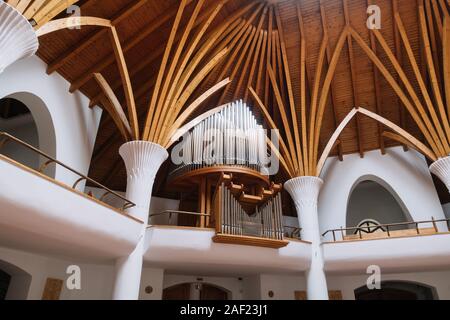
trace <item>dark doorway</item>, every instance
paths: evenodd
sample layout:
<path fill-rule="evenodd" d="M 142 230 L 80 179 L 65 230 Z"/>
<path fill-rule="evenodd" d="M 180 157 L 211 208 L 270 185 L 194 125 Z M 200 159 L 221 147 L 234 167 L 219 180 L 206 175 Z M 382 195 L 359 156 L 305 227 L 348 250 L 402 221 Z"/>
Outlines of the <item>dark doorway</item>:
<path fill-rule="evenodd" d="M 1 270 L 0 271 L 0 300 L 5 300 L 8 290 L 11 279 L 11 276 L 5 272 Z"/>
<path fill-rule="evenodd" d="M 186 284 L 181 284 L 170 287 L 163 290 L 163 300 L 229 300 L 229 293 L 225 290 L 219 287 L 212 285 L 204 283 L 184 283 Z"/>
<path fill-rule="evenodd" d="M 394 281 L 389 282 L 383 282 L 381 285 L 381 289 L 377 290 L 369 290 L 366 286 L 359 288 L 355 290 L 355 299 L 358 300 L 437 300 L 437 295 L 435 289 L 432 287 L 416 283 L 408 282 Z"/>

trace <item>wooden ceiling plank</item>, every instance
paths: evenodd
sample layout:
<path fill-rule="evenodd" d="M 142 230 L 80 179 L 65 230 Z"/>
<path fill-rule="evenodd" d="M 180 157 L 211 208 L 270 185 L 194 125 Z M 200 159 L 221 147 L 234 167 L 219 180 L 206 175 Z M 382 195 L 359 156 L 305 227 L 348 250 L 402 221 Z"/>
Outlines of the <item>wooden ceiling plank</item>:
<path fill-rule="evenodd" d="M 163 145 L 167 148 L 170 140 L 175 131 L 179 129 L 189 117 L 198 107 L 200 105 L 204 102 L 210 97 L 221 89 L 229 83 L 231 79 L 226 78 L 209 89 L 201 95 L 185 109 L 181 116 L 179 117 L 171 127 L 168 134 L 164 135 L 165 140 Z"/>
<path fill-rule="evenodd" d="M 318 115 L 316 119 L 314 138 L 313 164 L 316 164 L 317 162 L 319 143 L 319 138 L 321 130 L 323 123 L 323 119 L 326 103 L 329 97 L 329 92 L 331 85 L 332 80 L 333 80 L 337 65 L 349 31 L 349 27 L 347 25 L 342 32 L 338 40 L 331 59 L 325 79 L 323 84 L 318 106 Z"/>
<path fill-rule="evenodd" d="M 272 53 L 273 49 L 272 48 L 273 44 L 272 43 L 273 21 L 273 15 L 274 17 L 273 9 L 274 11 L 273 6 L 270 6 L 269 9 L 268 28 L 267 32 L 268 34 L 267 55 L 267 60 L 266 65 L 273 64 L 272 57 Z M 267 106 L 269 103 L 269 94 L 270 80 L 268 74 L 267 68 L 265 68 L 265 76 L 264 97 L 264 104 Z"/>
<path fill-rule="evenodd" d="M 128 113 L 129 121 L 131 126 L 132 138 L 136 140 L 140 140 L 140 134 L 135 101 L 134 96 L 132 85 L 129 74 L 128 69 L 123 52 L 119 37 L 116 29 L 113 25 L 110 30 L 110 34 L 113 45 L 114 52 L 117 62 L 117 64 L 122 81 L 125 94 L 126 102 Z"/>
<path fill-rule="evenodd" d="M 358 85 L 357 74 L 358 76 L 357 66 L 355 63 L 354 52 L 353 47 L 352 38 L 350 34 L 348 34 L 347 39 L 347 43 L 349 58 L 349 62 L 351 78 L 351 84 L 352 88 L 353 96 L 354 107 L 360 107 L 360 101 L 358 91 Z M 358 113 L 356 116 L 356 127 L 357 135 L 356 135 L 360 157 L 364 159 L 364 150 L 362 138 L 361 128 L 361 124 L 360 119 Z M 348 5 L 348 0 L 342 0 L 343 4 L 345 22 L 347 26 L 351 25 L 349 12 Z"/>
<path fill-rule="evenodd" d="M 290 152 L 289 153 L 292 158 L 292 162 L 294 163 L 294 167 L 296 171 L 300 176 L 304 176 L 304 168 L 301 156 L 297 157 L 296 150 L 297 150 L 295 144 L 291 131 L 291 126 L 289 122 L 284 103 L 281 96 L 273 70 L 271 65 L 268 65 L 269 75 L 274 93 L 276 98 L 285 131 L 287 139 Z"/>
<path fill-rule="evenodd" d="M 100 87 L 104 92 L 105 96 L 113 108 L 111 116 L 115 121 L 116 125 L 120 128 L 124 128 L 127 136 L 124 136 L 126 139 L 133 138 L 132 130 L 118 99 L 105 79 L 101 74 L 95 73 L 94 78 L 97 82 Z"/>
<path fill-rule="evenodd" d="M 172 81 L 172 84 L 164 102 L 163 110 L 167 110 L 167 109 L 172 103 L 174 99 L 174 94 L 178 85 L 180 79 L 192 55 L 196 49 L 202 38 L 212 22 L 228 0 L 222 0 L 215 8 L 212 13 L 195 36 L 193 40 L 190 44 L 183 57 L 180 65 L 176 67 L 177 71 Z M 167 116 L 170 118 L 170 114 L 168 113 L 164 115 L 161 121 L 164 125 L 159 127 L 163 129 L 159 132 L 163 132 L 167 129 L 165 125 Z"/>
<path fill-rule="evenodd" d="M 247 70 L 250 63 L 252 57 L 254 57 L 254 63 L 256 63 L 255 59 L 257 59 L 257 52 L 255 49 L 258 43 L 261 43 L 263 34 L 261 32 L 262 26 L 266 18 L 268 10 L 267 6 L 265 6 L 262 13 L 257 27 L 249 49 L 249 53 L 243 67 L 241 71 L 241 75 L 239 79 L 235 90 L 233 99 L 235 100 L 238 99 L 238 95 L 242 87 L 244 79 L 246 74 L 248 74 Z"/>
<path fill-rule="evenodd" d="M 151 140 L 151 135 L 150 131 L 152 126 L 152 122 L 154 115 L 157 101 L 158 101 L 160 87 L 162 82 L 166 67 L 172 47 L 174 39 L 176 35 L 177 31 L 179 25 L 187 2 L 186 0 L 182 0 L 178 8 L 177 14 L 170 33 L 168 41 L 165 47 L 166 48 L 163 56 L 158 75 L 156 83 L 153 91 L 151 100 L 150 104 L 148 108 L 148 112 L 145 123 L 143 134 L 143 140 Z"/>
<path fill-rule="evenodd" d="M 428 26 L 427 30 L 422 28 L 422 35 L 426 30 L 427 34 L 429 31 L 429 42 L 431 46 L 431 50 L 432 56 L 437 73 L 436 76 L 439 81 L 441 81 L 440 77 L 438 47 L 435 34 L 435 28 L 433 18 L 432 8 L 431 7 L 430 0 L 425 0 L 425 5 L 426 11 L 423 5 L 419 5 L 419 22 L 422 26 L 422 21 L 421 16 L 423 15 L 425 23 L 424 26 Z M 426 45 L 425 47 L 425 53 L 426 51 Z"/>
<path fill-rule="evenodd" d="M 437 69 L 433 60 L 433 56 L 432 51 L 430 47 L 430 36 L 427 29 L 426 24 L 425 15 L 423 6 L 419 6 L 419 17 L 420 23 L 422 27 L 422 38 L 424 42 L 425 53 L 429 75 L 431 79 L 431 82 L 435 98 L 435 102 L 437 103 L 438 109 L 447 137 L 450 137 L 450 129 L 449 118 L 447 117 L 444 105 L 444 101 L 441 94 L 439 78 L 438 76 L 439 70 Z M 445 138 L 444 136 L 440 138 Z"/>
<path fill-rule="evenodd" d="M 421 142 L 399 126 L 388 120 L 368 110 L 363 108 L 358 108 L 358 112 L 363 114 L 373 119 L 382 123 L 386 126 L 391 129 L 410 142 L 414 147 L 433 161 L 437 161 L 437 158 L 433 151 L 431 150 Z"/>
<path fill-rule="evenodd" d="M 255 89 L 257 93 L 261 91 L 263 80 L 264 79 L 263 74 L 265 73 L 264 68 L 264 63 L 266 62 L 266 58 L 265 56 L 267 49 L 268 40 L 268 36 L 267 31 L 263 31 L 264 35 L 263 38 L 263 42 L 261 48 L 258 71 L 256 71 L 257 80 Z M 245 99 L 247 100 L 248 98 L 249 90 L 247 90 L 246 93 Z M 251 87 L 253 83 L 249 81 L 247 88 Z"/>
<path fill-rule="evenodd" d="M 253 80 L 256 69 L 256 67 L 258 63 L 261 50 L 262 43 L 264 38 L 264 31 L 262 30 L 261 29 L 256 46 L 253 51 L 252 49 L 253 55 L 253 59 L 251 64 L 250 71 L 248 76 L 247 83 L 244 87 L 244 101 L 247 101 L 248 95 L 248 87 L 252 85 Z M 239 98 L 239 93 L 241 89 L 244 79 L 242 75 L 237 86 L 235 92 L 234 98 L 235 100 Z M 244 68 L 245 71 L 248 68 Z"/>
<path fill-rule="evenodd" d="M 36 23 L 35 29 L 37 30 L 60 13 L 80 0 L 51 0 L 43 6 L 32 18 Z"/>
<path fill-rule="evenodd" d="M 164 122 L 164 119 L 167 114 L 166 112 L 167 110 L 163 107 L 167 107 L 166 100 L 166 96 L 168 92 L 170 84 L 172 84 L 172 88 L 175 88 L 177 84 L 172 82 L 172 78 L 174 74 L 178 64 L 181 55 L 185 48 L 186 43 L 191 32 L 195 22 L 205 1 L 206 0 L 198 0 L 193 12 L 190 16 L 187 26 L 185 27 L 180 40 L 176 47 L 174 54 L 169 62 L 167 59 L 168 70 L 164 77 L 161 91 L 158 98 L 156 105 L 155 117 L 152 126 L 150 133 L 150 136 L 154 137 L 157 141 L 159 138 L 159 134 L 162 128 L 159 124 Z"/>
<path fill-rule="evenodd" d="M 334 82 L 331 83 L 330 93 L 333 111 L 334 128 L 335 126 L 336 130 L 338 125 L 339 120 L 338 113 L 338 103 L 336 97 L 336 90 Z M 320 12 L 322 24 L 323 34 L 324 38 L 326 35 L 328 38 L 328 24 L 325 9 L 322 2 L 324 0 L 320 0 Z M 332 54 L 330 44 L 327 40 L 326 53 L 326 61 L 327 65 L 329 67 Z M 343 154 L 343 148 L 342 143 L 337 144 L 338 152 L 338 157 L 340 161 L 344 161 Z M 315 125 L 312 121 L 310 125 Z M 303 26 L 303 23 L 299 24 Z"/>
<path fill-rule="evenodd" d="M 400 35 L 399 29 L 396 23 L 393 23 L 393 27 L 395 47 L 395 54 L 397 59 L 401 64 L 403 68 L 403 58 Z M 401 127 L 406 128 L 406 116 L 404 107 L 401 102 L 397 96 L 397 102 L 398 108 Z M 393 21 L 395 21 L 395 15 L 398 14 L 398 0 L 393 0 L 392 3 Z M 374 44 L 374 48 L 372 48 L 376 54 L 376 44 L 374 34 L 370 32 L 371 42 L 373 38 Z M 378 70 L 374 65 L 374 71 L 377 75 L 378 80 L 379 78 Z M 404 152 L 408 150 L 408 145 L 403 145 Z M 378 127 L 383 130 L 381 123 L 378 123 Z M 400 82 L 399 76 L 397 74 L 396 81 Z M 376 110 L 378 114 L 382 115 L 381 108 L 380 111 Z M 384 142 L 383 135 L 379 138 Z M 405 89 L 401 85 L 402 90 Z M 379 100 L 377 93 L 377 101 Z"/>
<path fill-rule="evenodd" d="M 380 82 L 380 78 L 378 70 L 372 62 L 373 75 L 375 91 L 375 105 L 377 114 L 382 114 L 381 91 Z M 386 152 L 384 138 L 383 133 L 383 128 L 381 123 L 377 123 L 377 131 L 381 154 L 385 156 Z M 372 32 L 369 32 L 370 40 L 370 45 L 373 52 L 377 55 L 377 48 L 375 36 Z M 396 48 L 396 53 L 401 54 L 401 50 L 398 50 L 399 46 L 398 33 L 394 27 L 394 33 Z M 400 114 L 400 118 L 403 119 L 402 114 L 403 107 L 399 106 Z M 374 4 L 372 0 L 367 0 L 367 5 L 369 6 Z M 394 8 L 397 0 L 392 0 Z M 401 102 L 397 99 L 399 104 Z"/>
<path fill-rule="evenodd" d="M 293 91 L 289 65 L 287 53 L 286 48 L 286 43 L 281 19 L 279 11 L 277 6 L 275 6 L 275 15 L 277 23 L 279 38 L 280 42 L 281 52 L 282 64 L 284 68 L 284 72 L 288 94 L 289 103 L 292 121 L 297 156 L 302 165 L 306 165 L 307 161 L 307 158 L 303 158 L 299 129 L 299 125 L 304 126 L 306 123 L 299 123 L 295 103 Z M 303 170 L 304 174 L 306 172 Z"/>
<path fill-rule="evenodd" d="M 320 176 L 326 161 L 337 142 L 339 137 L 345 128 L 357 113 L 357 109 L 353 108 L 350 112 L 343 120 L 336 129 L 332 136 L 330 138 L 327 144 L 324 149 L 322 154 L 317 164 L 316 169 L 316 176 L 318 177 Z"/>
<path fill-rule="evenodd" d="M 444 29 L 443 33 L 444 39 L 443 44 L 444 42 L 443 53 L 444 75 L 445 90 L 446 96 L 447 114 L 450 118 L 450 16 L 446 15 L 444 19 Z M 450 135 L 448 138 L 450 139 Z"/>
<path fill-rule="evenodd" d="M 249 89 L 250 94 L 251 94 L 255 101 L 257 106 L 262 113 L 263 116 L 267 124 L 269 125 L 270 129 L 278 129 L 273 119 L 270 115 L 267 108 L 263 103 L 257 94 L 255 90 L 251 87 Z M 281 151 L 285 156 L 285 159 L 289 168 L 289 171 L 293 173 L 296 171 L 290 153 L 282 136 L 279 136 L 280 147 Z"/>
<path fill-rule="evenodd" d="M 421 117 L 418 114 L 414 107 L 398 84 L 380 60 L 371 50 L 364 41 L 354 29 L 350 28 L 352 35 L 358 44 L 368 56 L 375 64 L 390 85 L 398 95 L 416 123 L 424 135 L 426 140 L 432 147 L 435 152 L 440 152 L 435 142 L 427 128 L 424 124 Z"/>
<path fill-rule="evenodd" d="M 442 147 L 448 151 L 446 152 L 450 152 L 450 149 L 448 141 L 448 137 L 450 138 L 449 130 L 447 133 L 447 138 L 438 117 L 434 106 L 427 88 L 425 81 L 422 76 L 411 45 L 401 18 L 398 12 L 395 16 L 395 21 L 397 26 L 405 48 L 406 52 L 415 75 L 419 85 L 422 95 L 425 101 L 430 115 L 432 119 L 438 135 L 443 145 Z"/>
<path fill-rule="evenodd" d="M 73 27 L 90 26 L 95 26 L 111 28 L 111 23 L 109 20 L 95 17 L 84 17 L 70 18 L 64 18 L 56 20 L 51 21 L 45 24 L 43 27 L 39 28 L 36 32 L 37 37 L 40 37 L 56 31 L 64 29 Z"/>
<path fill-rule="evenodd" d="M 16 7 L 16 8 L 20 13 L 24 13 L 24 12 L 30 4 L 32 0 L 20 0 Z"/>
<path fill-rule="evenodd" d="M 108 34 L 108 30 L 101 29 L 103 30 L 98 31 L 72 46 L 69 50 L 61 55 L 52 62 L 48 64 L 47 73 L 50 74 L 56 71 L 65 64 L 73 59 L 83 51 L 91 46 L 92 44 Z M 121 12 L 111 19 L 111 24 L 117 27 L 117 25 L 143 6 L 149 0 L 139 0 L 134 2 L 123 10 L 119 11 Z"/>
<path fill-rule="evenodd" d="M 29 20 L 33 17 L 36 13 L 44 4 L 47 0 L 34 0 L 28 8 L 24 11 L 23 15 Z"/>

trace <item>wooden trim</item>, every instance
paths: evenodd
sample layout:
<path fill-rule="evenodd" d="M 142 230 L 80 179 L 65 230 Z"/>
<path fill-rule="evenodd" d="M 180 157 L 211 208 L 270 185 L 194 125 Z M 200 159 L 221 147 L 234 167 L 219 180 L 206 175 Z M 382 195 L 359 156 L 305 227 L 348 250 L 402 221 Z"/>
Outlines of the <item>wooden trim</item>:
<path fill-rule="evenodd" d="M 275 249 L 279 249 L 288 245 L 289 241 L 284 240 L 280 240 L 261 238 L 248 236 L 244 236 L 223 234 L 217 233 L 211 240 L 216 243 L 229 244 L 251 246 L 262 247 Z"/>
<path fill-rule="evenodd" d="M 335 131 L 330 139 L 323 152 L 322 155 L 319 160 L 316 169 L 316 176 L 320 176 L 326 161 L 329 156 L 339 137 L 342 132 L 348 124 L 353 118 L 357 113 L 357 109 L 355 108 L 351 110 L 351 111 L 344 119 Z"/>
<path fill-rule="evenodd" d="M 363 108 L 358 108 L 358 112 L 363 114 L 373 119 L 382 123 L 397 133 L 411 143 L 415 148 L 426 156 L 433 161 L 437 161 L 437 156 L 430 149 L 417 139 L 401 128 L 392 122 L 368 110 Z"/>
<path fill-rule="evenodd" d="M 71 17 L 69 18 L 65 18 L 52 21 L 39 28 L 36 32 L 37 37 L 40 37 L 44 35 L 64 29 L 81 26 L 91 26 L 110 27 L 112 26 L 110 21 L 106 19 L 103 19 L 95 17 Z"/>

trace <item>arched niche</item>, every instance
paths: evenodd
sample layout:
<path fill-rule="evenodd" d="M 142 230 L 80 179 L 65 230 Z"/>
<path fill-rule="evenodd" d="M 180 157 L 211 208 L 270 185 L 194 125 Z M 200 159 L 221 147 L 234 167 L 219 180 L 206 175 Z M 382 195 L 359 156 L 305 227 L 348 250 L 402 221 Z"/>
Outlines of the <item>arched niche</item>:
<path fill-rule="evenodd" d="M 356 227 L 363 221 L 369 220 L 373 220 L 383 224 L 401 223 L 413 221 L 408 209 L 396 191 L 386 182 L 382 179 L 374 175 L 365 175 L 356 180 L 352 187 L 347 200 L 346 223 L 347 228 Z M 404 225 L 406 226 L 392 227 L 391 230 L 402 229 L 406 229 L 413 226 Z M 354 232 L 348 231 L 347 234 L 351 234 Z"/>
<path fill-rule="evenodd" d="M 356 300 L 438 300 L 438 296 L 436 288 L 422 283 L 410 281 L 382 281 L 380 289 L 376 289 L 370 290 L 366 285 L 354 290 Z"/>
<path fill-rule="evenodd" d="M 27 108 L 29 109 L 31 116 L 32 124 L 35 128 L 37 136 L 35 139 L 22 139 L 26 142 L 36 147 L 43 152 L 56 159 L 57 150 L 56 149 L 56 137 L 54 125 L 51 115 L 44 101 L 33 93 L 25 92 L 17 92 L 2 98 L 2 99 L 10 99 L 18 101 Z M 45 172 L 49 177 L 55 177 L 55 165 L 49 165 Z M 29 151 L 25 151 L 37 157 L 38 167 L 39 167 L 48 160 L 41 156 L 37 156 Z M 27 150 L 13 142 L 10 143 L 15 147 L 13 148 L 20 148 L 23 150 Z M 36 169 L 36 166 L 32 166 L 31 163 L 25 163 L 23 164 L 28 165 Z M 10 131 L 15 135 L 14 134 L 14 130 Z"/>
<path fill-rule="evenodd" d="M 12 264 L 2 260 L 0 260 L 0 276 L 2 277 L 1 281 L 3 281 L 2 288 L 4 295 L 2 294 L 5 300 L 25 300 L 28 298 L 28 294 L 32 280 L 32 276 L 28 273 L 22 269 Z"/>
<path fill-rule="evenodd" d="M 163 291 L 163 300 L 231 300 L 231 291 L 228 290 L 218 285 L 205 282 L 188 282 L 184 283 L 180 283 L 166 287 Z"/>

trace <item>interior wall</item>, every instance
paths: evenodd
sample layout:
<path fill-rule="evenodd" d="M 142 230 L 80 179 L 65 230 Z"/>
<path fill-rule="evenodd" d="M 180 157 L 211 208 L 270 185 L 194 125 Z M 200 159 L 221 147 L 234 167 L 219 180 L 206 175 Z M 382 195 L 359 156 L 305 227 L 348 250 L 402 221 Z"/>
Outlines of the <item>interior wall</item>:
<path fill-rule="evenodd" d="M 357 185 L 351 194 L 349 200 L 347 214 L 347 227 L 356 227 L 362 221 L 366 219 L 374 219 L 383 224 L 397 223 L 409 221 L 409 214 L 404 212 L 402 208 L 391 193 L 376 182 L 368 181 L 363 181 Z"/>
<path fill-rule="evenodd" d="M 35 56 L 15 63 L 5 70 L 0 76 L 0 98 L 9 97 L 20 100 L 29 107 L 37 125 L 40 139 L 45 140 L 45 133 L 50 134 L 51 128 L 54 128 L 55 145 L 54 152 L 57 159 L 76 170 L 84 174 L 88 172 L 102 111 L 99 107 L 89 108 L 89 99 L 78 91 L 72 94 L 69 91 L 69 83 L 58 74 L 46 75 L 46 64 Z M 55 179 L 71 185 L 78 179 L 76 175 L 58 166 L 55 173 Z M 50 114 L 50 119 L 43 119 L 46 112 Z M 37 97 L 43 104 L 36 103 L 33 97 Z M 84 188 L 84 184 L 80 184 L 80 188 Z M 41 144 L 41 148 L 48 149 Z M 30 99 L 34 101 L 26 101 Z"/>
<path fill-rule="evenodd" d="M 265 274 L 260 274 L 261 285 L 261 300 L 295 300 L 295 291 L 306 291 L 306 282 L 304 276 L 285 275 Z M 269 292 L 273 292 L 273 297 L 270 297 Z"/>
<path fill-rule="evenodd" d="M 433 215 L 437 220 L 445 217 L 425 159 L 422 155 L 414 151 L 403 152 L 403 147 L 387 148 L 385 156 L 378 150 L 365 153 L 363 160 L 358 154 L 347 155 L 342 163 L 336 157 L 328 159 L 321 176 L 324 182 L 319 198 L 318 206 L 321 232 L 346 226 L 347 206 L 349 197 L 356 183 L 369 178 L 379 183 L 393 194 L 398 196 L 397 201 L 403 205 L 405 212 L 409 213 L 414 221 L 430 220 Z"/>
<path fill-rule="evenodd" d="M 28 300 L 41 300 L 47 278 L 62 279 L 64 283 L 61 293 L 60 300 L 111 300 L 114 276 L 114 267 L 107 265 L 98 265 L 82 263 L 49 257 L 44 255 L 34 254 L 22 251 L 8 249 L 0 247 L 0 259 L 21 269 L 31 275 L 31 281 L 27 297 Z M 65 283 L 71 274 L 66 273 L 68 266 L 76 265 L 80 267 L 81 273 L 81 290 L 69 290 Z M 11 283 L 10 287 L 15 284 Z"/>
<path fill-rule="evenodd" d="M 163 289 L 168 288 L 179 284 L 200 282 L 214 285 L 225 289 L 230 292 L 231 296 L 229 299 L 234 300 L 242 300 L 245 294 L 244 291 L 244 282 L 238 278 L 228 277 L 208 277 L 188 275 L 170 274 L 165 273 L 164 278 L 164 282 Z M 201 281 L 197 280 L 201 277 Z"/>
<path fill-rule="evenodd" d="M 39 149 L 39 139 L 37 127 L 31 114 L 26 114 L 24 115 L 20 115 L 11 119 L 0 119 L 0 131 L 6 132 L 31 145 Z M 0 153 L 18 162 L 35 169 L 38 169 L 40 164 L 40 158 L 38 154 L 28 149 L 13 142 L 9 142 L 1 148 Z"/>
<path fill-rule="evenodd" d="M 422 272 L 412 273 L 390 274 L 382 275 L 381 281 L 410 281 L 434 287 L 436 290 L 439 300 L 450 300 L 450 271 L 440 271 L 436 272 Z M 327 276 L 328 285 L 334 288 L 339 288 L 342 292 L 344 300 L 355 300 L 354 290 L 366 284 L 368 276 L 364 275 L 346 276 L 336 275 L 334 276 Z"/>

